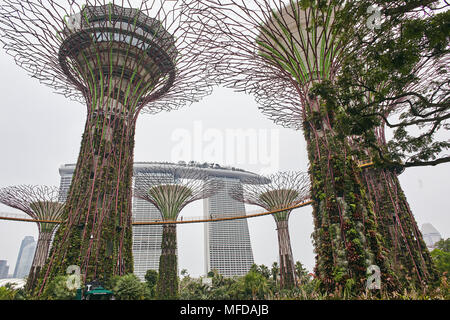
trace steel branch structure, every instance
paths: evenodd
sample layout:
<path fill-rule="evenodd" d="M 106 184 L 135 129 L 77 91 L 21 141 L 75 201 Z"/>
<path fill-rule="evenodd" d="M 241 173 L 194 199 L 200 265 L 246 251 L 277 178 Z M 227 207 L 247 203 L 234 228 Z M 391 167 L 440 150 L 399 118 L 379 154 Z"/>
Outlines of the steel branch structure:
<path fill-rule="evenodd" d="M 159 210 L 164 221 L 176 221 L 179 214 L 184 207 L 194 201 L 210 197 L 218 191 L 222 186 L 221 182 L 212 178 L 204 171 L 199 168 L 182 167 L 168 165 L 140 171 L 140 182 L 135 188 L 134 193 L 136 197 L 147 201 L 151 203 Z M 163 230 L 159 268 L 159 276 L 157 286 L 157 297 L 160 299 L 177 299 L 178 291 L 177 264 L 177 256 L 176 251 L 177 247 L 176 224 L 164 224 Z"/>
<path fill-rule="evenodd" d="M 172 110 L 199 100 L 212 91 L 207 81 L 205 64 L 197 58 L 203 50 L 200 46 L 205 32 L 202 27 L 194 27 L 195 22 L 188 16 L 188 7 L 194 5 L 183 1 L 156 0 L 130 1 L 89 0 L 83 1 L 5 0 L 0 7 L 0 39 L 7 53 L 13 56 L 17 64 L 35 78 L 69 98 L 80 101 L 87 106 L 87 119 L 76 169 L 66 204 L 68 219 L 59 229 L 55 239 L 55 244 L 42 274 L 41 293 L 49 278 L 65 273 L 68 266 L 77 265 L 81 267 L 83 281 L 101 280 L 116 275 L 122 275 L 132 271 L 131 241 L 131 207 L 134 140 L 136 120 L 141 112 L 153 113 Z"/>
<path fill-rule="evenodd" d="M 313 211 L 315 230 L 313 236 L 316 255 L 315 273 L 321 281 L 321 286 L 324 291 L 342 290 L 346 286 L 351 285 L 356 293 L 365 290 L 368 266 L 375 265 L 380 266 L 384 288 L 388 291 L 396 289 L 398 282 L 389 261 L 383 239 L 377 232 L 376 219 L 360 177 L 360 172 L 349 141 L 338 136 L 334 129 L 336 113 L 320 97 L 312 94 L 311 90 L 316 83 L 335 81 L 347 44 L 339 36 L 343 30 L 335 28 L 334 21 L 344 1 L 231 0 L 226 1 L 212 0 L 201 0 L 204 6 L 197 14 L 213 33 L 215 45 L 222 54 L 219 60 L 215 60 L 212 67 L 223 85 L 254 95 L 262 111 L 278 124 L 296 129 L 303 129 L 308 151 L 312 189 Z"/>
<path fill-rule="evenodd" d="M 310 181 L 308 175 L 300 172 L 280 172 L 266 177 L 270 183 L 264 184 L 245 184 L 235 188 L 230 191 L 230 195 L 235 199 L 245 203 L 259 206 L 269 211 L 291 207 L 300 202 L 303 202 L 310 197 Z M 292 210 L 287 210 L 273 214 L 277 227 L 279 250 L 280 272 L 280 286 L 284 289 L 290 289 L 296 285 L 296 274 L 289 233 L 288 222 L 289 216 Z"/>
<path fill-rule="evenodd" d="M 65 220 L 64 203 L 58 202 L 59 194 L 59 188 L 55 187 L 43 186 L 20 185 L 18 186 L 5 187 L 0 189 L 0 202 L 10 207 L 18 209 L 25 213 L 33 219 L 42 221 Z M 33 290 L 36 283 L 37 277 L 47 258 L 51 242 L 52 236 L 58 225 L 53 223 L 37 222 L 38 230 L 39 234 L 35 253 L 30 272 L 28 277 L 26 286 L 27 290 Z"/>

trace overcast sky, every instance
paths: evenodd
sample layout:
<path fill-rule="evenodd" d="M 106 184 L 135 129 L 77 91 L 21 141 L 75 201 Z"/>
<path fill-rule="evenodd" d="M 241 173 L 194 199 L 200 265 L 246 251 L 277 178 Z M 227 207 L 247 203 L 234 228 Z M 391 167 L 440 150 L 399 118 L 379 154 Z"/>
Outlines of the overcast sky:
<path fill-rule="evenodd" d="M 213 94 L 201 101 L 181 110 L 153 115 L 141 115 L 138 122 L 136 136 L 135 161 L 172 161 L 187 160 L 204 161 L 230 165 L 259 173 L 269 173 L 281 170 L 307 170 L 306 148 L 302 133 L 277 126 L 259 112 L 253 97 L 221 88 L 215 88 Z M 21 184 L 59 185 L 58 167 L 66 163 L 76 163 L 86 116 L 86 108 L 82 105 L 68 100 L 39 83 L 14 64 L 13 59 L 0 50 L 0 88 L 1 92 L 0 109 L 0 187 Z M 415 168 L 408 169 L 399 177 L 419 226 L 428 222 L 434 225 L 444 238 L 449 237 L 450 231 L 449 215 L 450 199 L 449 195 L 450 163 L 435 167 Z M 191 275 L 198 276 L 204 274 L 204 240 L 203 225 L 178 225 L 179 269 L 187 269 Z M 278 259 L 277 237 L 273 217 L 267 216 L 248 220 L 255 263 L 270 265 Z M 290 230 L 294 259 L 303 262 L 311 272 L 314 266 L 314 254 L 310 236 L 313 230 L 311 207 L 294 210 L 290 220 Z M 27 234 L 37 238 L 37 226 L 31 223 L 0 221 L 0 260 L 8 260 L 12 275 L 21 241 Z M 182 211 L 182 216 L 200 216 L 204 213 L 202 201 L 190 205 Z M 1 204 L 0 212 L 18 212 Z M 236 136 L 250 138 L 238 140 Z"/>

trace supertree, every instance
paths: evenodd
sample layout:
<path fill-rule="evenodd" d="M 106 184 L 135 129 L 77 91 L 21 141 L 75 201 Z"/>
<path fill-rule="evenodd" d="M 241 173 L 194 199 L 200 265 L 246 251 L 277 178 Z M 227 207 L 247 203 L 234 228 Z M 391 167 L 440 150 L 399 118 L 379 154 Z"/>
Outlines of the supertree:
<path fill-rule="evenodd" d="M 47 223 L 43 221 L 62 220 L 65 218 L 64 203 L 59 201 L 59 188 L 55 187 L 45 186 L 20 185 L 0 188 L 0 202 L 8 206 L 21 210 L 32 218 L 38 220 L 37 224 L 39 234 L 35 254 L 27 280 L 26 289 L 33 292 L 36 283 L 36 279 L 47 258 L 53 234 L 59 224 Z"/>
<path fill-rule="evenodd" d="M 278 209 L 289 208 L 310 197 L 310 184 L 308 174 L 297 172 L 280 172 L 266 177 L 268 184 L 244 184 L 230 190 L 230 195 L 237 200 L 246 203 L 259 206 L 269 211 L 273 211 Z M 292 252 L 288 222 L 290 214 L 292 210 L 287 210 L 273 214 L 276 223 L 278 238 L 280 270 L 280 287 L 283 289 L 292 289 L 296 284 L 296 278 L 295 265 Z"/>
<path fill-rule="evenodd" d="M 82 3 L 78 1 L 5 0 L 0 7 L 0 38 L 7 53 L 13 56 L 17 64 L 35 78 L 69 98 L 79 101 L 87 106 L 87 119 L 82 139 L 80 152 L 65 208 L 68 219 L 58 230 L 53 248 L 42 274 L 41 293 L 49 279 L 60 273 L 65 273 L 67 265 L 80 265 L 83 281 L 107 279 L 114 275 L 122 275 L 132 271 L 131 238 L 131 208 L 134 138 L 136 121 L 141 111 L 152 114 L 164 110 L 169 111 L 196 101 L 209 94 L 211 89 L 207 82 L 204 63 L 196 58 L 202 51 L 199 40 L 205 32 L 200 28 L 193 28 L 194 23 L 187 14 L 189 5 L 186 1 L 152 0 L 137 1 L 133 4 L 129 1 L 86 0 Z"/>
<path fill-rule="evenodd" d="M 141 182 L 135 186 L 134 195 L 138 198 L 142 199 L 151 203 L 160 211 L 162 220 L 168 222 L 172 222 L 176 221 L 179 214 L 185 206 L 197 200 L 207 198 L 215 194 L 223 186 L 220 181 L 210 177 L 205 171 L 199 168 L 178 166 L 174 165 L 166 165 L 140 171 Z M 157 297 L 160 299 L 176 299 L 178 295 L 177 256 L 176 252 L 177 248 L 176 225 L 168 223 L 163 225 L 163 230 L 161 248 L 162 250 L 159 265 L 159 275 L 156 290 Z"/>
<path fill-rule="evenodd" d="M 212 32 L 217 50 L 222 55 L 211 64 L 224 86 L 255 95 L 262 111 L 277 123 L 287 127 L 303 130 L 308 152 L 315 231 L 313 235 L 316 257 L 315 275 L 321 280 L 321 290 L 332 291 L 352 287 L 355 293 L 365 290 L 368 277 L 367 271 L 369 266 L 374 265 L 380 267 L 383 289 L 390 291 L 396 288 L 398 281 L 389 262 L 388 253 L 381 235 L 377 231 L 374 213 L 367 197 L 365 187 L 360 178 L 360 171 L 349 141 L 334 130 L 336 110 L 324 101 L 319 94 L 314 93 L 315 84 L 332 82 L 336 79 L 347 42 L 338 37 L 343 30 L 334 28 L 334 21 L 343 5 L 343 1 L 288 1 L 266 0 L 238 1 L 201 0 L 204 5 L 198 12 L 199 20 L 208 25 Z"/>

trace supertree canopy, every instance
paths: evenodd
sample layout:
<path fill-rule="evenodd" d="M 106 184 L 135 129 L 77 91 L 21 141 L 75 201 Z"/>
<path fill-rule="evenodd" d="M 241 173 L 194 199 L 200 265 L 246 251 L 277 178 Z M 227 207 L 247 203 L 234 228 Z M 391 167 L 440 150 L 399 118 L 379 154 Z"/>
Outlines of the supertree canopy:
<path fill-rule="evenodd" d="M 273 211 L 278 209 L 289 208 L 309 198 L 310 196 L 310 183 L 308 175 L 300 172 L 280 172 L 266 177 L 269 183 L 265 184 L 246 184 L 234 188 L 230 191 L 230 195 L 237 200 L 246 203 L 259 206 L 269 211 Z M 287 210 L 273 214 L 277 227 L 279 250 L 280 272 L 280 287 L 283 289 L 290 289 L 296 285 L 296 277 L 295 268 L 290 239 L 288 224 L 289 216 L 292 210 Z"/>
<path fill-rule="evenodd" d="M 139 171 L 140 178 L 140 182 L 136 184 L 134 192 L 135 196 L 151 203 L 160 211 L 162 219 L 167 222 L 176 221 L 179 214 L 184 207 L 192 202 L 212 196 L 224 186 L 220 181 L 210 177 L 207 172 L 199 168 L 178 166 L 174 165 L 166 165 L 153 168 L 147 168 L 143 171 Z M 159 275 L 156 290 L 157 297 L 160 299 L 174 299 L 178 297 L 177 257 L 176 250 L 177 248 L 176 225 L 168 223 L 163 225 L 163 230 L 161 248 L 162 250 L 159 265 Z"/>
<path fill-rule="evenodd" d="M 49 278 L 66 272 L 66 268 L 71 265 L 80 265 L 83 281 L 106 279 L 114 275 L 122 275 L 132 271 L 131 240 L 131 208 L 134 138 L 136 121 L 140 112 L 154 113 L 164 110 L 168 111 L 191 103 L 210 93 L 211 89 L 206 80 L 205 64 L 196 58 L 202 51 L 200 45 L 204 32 L 202 28 L 193 26 L 195 22 L 188 15 L 189 4 L 185 1 L 153 0 L 135 1 L 120 1 L 92 0 L 80 1 L 5 0 L 0 7 L 0 38 L 7 53 L 13 56 L 17 64 L 23 68 L 33 77 L 68 97 L 83 102 L 87 107 L 87 119 L 79 156 L 66 204 L 67 222 L 61 225 L 55 238 L 56 244 L 42 273 L 41 293 Z"/>
<path fill-rule="evenodd" d="M 316 256 L 315 274 L 321 282 L 321 289 L 328 292 L 351 287 L 355 293 L 365 290 L 368 277 L 367 269 L 374 264 L 380 268 L 383 287 L 386 291 L 394 290 L 398 282 L 389 261 L 383 239 L 377 231 L 374 213 L 367 197 L 365 187 L 360 178 L 360 170 L 348 140 L 338 135 L 334 129 L 336 111 L 312 90 L 316 84 L 335 81 L 347 43 L 338 35 L 346 30 L 334 28 L 334 22 L 344 1 L 324 1 L 232 0 L 226 1 L 202 0 L 204 10 L 198 10 L 198 15 L 204 24 L 208 24 L 221 55 L 219 60 L 213 61 L 213 66 L 223 85 L 255 95 L 262 111 L 279 124 L 296 129 L 303 129 L 308 151 L 315 230 L 313 234 Z"/>
<path fill-rule="evenodd" d="M 36 278 L 46 261 L 51 243 L 52 236 L 58 225 L 54 223 L 48 223 L 44 221 L 65 220 L 64 203 L 59 202 L 59 188 L 56 187 L 42 186 L 20 185 L 18 186 L 5 187 L 0 189 L 0 202 L 11 207 L 22 211 L 34 219 L 40 221 L 37 222 L 39 234 L 35 254 L 27 281 L 26 288 L 33 291 L 36 283 Z"/>

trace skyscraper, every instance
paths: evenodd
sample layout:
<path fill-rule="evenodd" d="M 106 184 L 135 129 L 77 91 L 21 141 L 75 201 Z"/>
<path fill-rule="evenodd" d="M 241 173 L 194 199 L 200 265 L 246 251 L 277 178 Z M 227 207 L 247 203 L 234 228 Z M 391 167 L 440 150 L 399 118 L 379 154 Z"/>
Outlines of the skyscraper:
<path fill-rule="evenodd" d="M 14 271 L 13 276 L 14 278 L 21 279 L 27 277 L 30 271 L 34 256 L 36 247 L 36 243 L 33 236 L 26 236 L 22 241 L 19 251 Z"/>
<path fill-rule="evenodd" d="M 430 223 L 426 223 L 422 225 L 421 231 L 423 235 L 423 238 L 429 250 L 433 250 L 435 247 L 436 242 L 437 242 L 442 239 L 441 235 L 435 227 Z"/>
<path fill-rule="evenodd" d="M 8 275 L 9 267 L 6 260 L 0 260 L 0 279 L 4 279 L 8 278 Z"/>
<path fill-rule="evenodd" d="M 246 274 L 254 262 L 247 220 L 244 219 L 240 220 L 236 220 L 217 222 L 205 223 L 204 227 L 205 237 L 205 273 L 214 270 L 227 277 L 234 276 L 241 276 Z M 238 177 L 221 177 L 220 179 L 225 183 L 224 188 L 215 195 L 204 200 L 204 213 L 205 219 L 214 218 L 218 218 L 222 216 L 242 216 L 246 214 L 245 205 L 231 198 L 229 192 L 232 188 L 241 183 Z"/>

